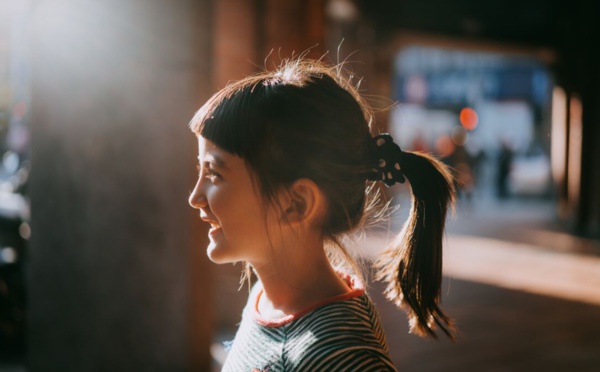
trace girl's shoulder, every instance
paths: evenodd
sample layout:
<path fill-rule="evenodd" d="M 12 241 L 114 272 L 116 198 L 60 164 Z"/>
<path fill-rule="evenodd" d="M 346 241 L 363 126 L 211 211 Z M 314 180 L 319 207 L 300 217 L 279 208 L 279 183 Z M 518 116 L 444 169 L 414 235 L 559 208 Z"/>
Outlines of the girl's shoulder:
<path fill-rule="evenodd" d="M 320 371 L 333 370 L 356 371 L 396 371 L 390 359 L 386 340 L 378 314 L 373 304 L 365 293 L 350 300 L 333 303 L 322 307 L 291 324 L 287 334 L 286 350 L 292 364 L 299 367 L 295 370 L 311 370 Z"/>
<path fill-rule="evenodd" d="M 389 357 L 387 343 L 379 317 L 374 305 L 366 293 L 362 293 L 358 296 L 345 301 L 334 302 L 319 308 L 290 324 L 287 330 L 285 348 L 291 365 L 295 366 L 294 370 L 302 371 L 306 370 L 317 371 L 335 370 L 352 371 L 396 371 Z"/>
<path fill-rule="evenodd" d="M 380 319 L 374 304 L 366 293 L 362 292 L 350 298 L 344 300 L 332 302 L 320 307 L 297 319 L 292 326 L 302 330 L 310 329 L 310 332 L 322 339 L 326 339 L 330 334 L 338 337 L 342 334 L 349 336 L 343 340 L 350 343 L 356 334 L 362 337 L 373 332 L 373 330 L 381 328 Z"/>

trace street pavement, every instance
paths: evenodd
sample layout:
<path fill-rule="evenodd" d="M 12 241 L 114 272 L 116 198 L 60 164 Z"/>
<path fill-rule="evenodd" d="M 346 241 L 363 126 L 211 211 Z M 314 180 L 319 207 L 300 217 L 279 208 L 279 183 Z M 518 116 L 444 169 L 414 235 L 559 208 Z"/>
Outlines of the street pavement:
<path fill-rule="evenodd" d="M 455 320 L 459 330 L 458 340 L 454 343 L 441 336 L 440 340 L 427 340 L 408 334 L 405 315 L 382 297 L 380 283 L 373 283 L 370 292 L 380 311 L 388 339 L 391 356 L 401 372 L 434 371 L 483 371 L 496 372 L 543 371 L 547 372 L 572 371 L 600 371 L 600 245 L 598 241 L 573 236 L 557 222 L 553 203 L 541 200 L 516 199 L 499 202 L 488 198 L 476 205 L 460 203 L 455 217 L 450 220 L 444 258 L 443 307 Z M 359 244 L 364 256 L 374 255 L 385 243 L 387 236 L 371 236 Z"/>

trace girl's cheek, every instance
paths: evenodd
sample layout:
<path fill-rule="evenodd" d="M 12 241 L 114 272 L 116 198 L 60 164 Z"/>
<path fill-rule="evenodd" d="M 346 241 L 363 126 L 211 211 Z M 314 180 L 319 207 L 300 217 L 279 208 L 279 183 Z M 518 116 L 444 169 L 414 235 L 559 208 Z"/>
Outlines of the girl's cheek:
<path fill-rule="evenodd" d="M 230 197 L 228 197 L 226 189 L 217 185 L 211 185 L 206 191 L 207 199 L 211 208 L 216 207 L 217 209 L 223 205 Z"/>

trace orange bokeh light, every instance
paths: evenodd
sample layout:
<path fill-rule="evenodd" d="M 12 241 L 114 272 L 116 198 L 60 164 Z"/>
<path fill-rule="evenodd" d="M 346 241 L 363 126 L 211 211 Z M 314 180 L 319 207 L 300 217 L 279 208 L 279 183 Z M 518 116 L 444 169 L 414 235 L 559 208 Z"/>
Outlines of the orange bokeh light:
<path fill-rule="evenodd" d="M 478 123 L 478 116 L 475 110 L 471 108 L 463 108 L 460 113 L 459 117 L 461 125 L 467 130 L 471 130 L 475 129 Z"/>
<path fill-rule="evenodd" d="M 435 149 L 436 151 L 442 158 L 447 157 L 453 154 L 456 148 L 456 147 L 450 136 L 441 136 L 436 140 L 435 145 Z"/>

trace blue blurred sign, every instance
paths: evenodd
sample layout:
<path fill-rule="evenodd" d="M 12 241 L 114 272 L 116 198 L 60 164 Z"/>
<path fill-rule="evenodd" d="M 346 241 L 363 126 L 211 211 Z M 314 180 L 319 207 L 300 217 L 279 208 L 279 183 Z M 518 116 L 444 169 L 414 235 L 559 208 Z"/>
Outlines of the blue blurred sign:
<path fill-rule="evenodd" d="M 521 67 L 505 67 L 478 71 L 458 70 L 439 71 L 396 76 L 393 98 L 401 102 L 412 102 L 426 104 L 446 104 L 467 105 L 481 99 L 490 100 L 524 100 L 540 105 L 545 104 L 548 96 L 549 88 L 548 76 L 545 70 L 541 68 Z"/>

